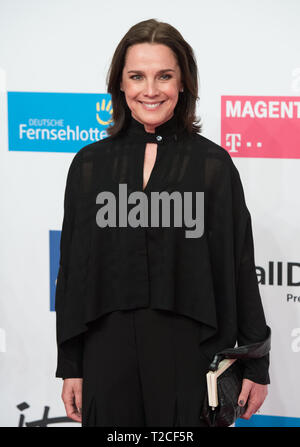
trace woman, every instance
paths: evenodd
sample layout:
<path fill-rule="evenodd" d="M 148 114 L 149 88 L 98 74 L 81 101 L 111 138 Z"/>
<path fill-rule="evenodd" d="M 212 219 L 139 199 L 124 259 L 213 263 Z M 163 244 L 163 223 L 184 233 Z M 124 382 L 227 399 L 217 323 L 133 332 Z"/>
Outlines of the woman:
<path fill-rule="evenodd" d="M 198 97 L 197 69 L 193 51 L 177 30 L 168 24 L 151 19 L 137 24 L 130 29 L 120 42 L 113 56 L 109 74 L 108 91 L 112 97 L 114 125 L 108 128 L 108 138 L 84 147 L 75 155 L 69 170 L 65 194 L 65 209 L 61 240 L 61 253 L 56 295 L 58 360 L 56 377 L 64 378 L 62 396 L 68 416 L 84 426 L 206 426 L 200 415 L 206 387 L 205 374 L 214 354 L 222 349 L 264 340 L 267 330 L 255 270 L 251 218 L 245 200 L 239 174 L 227 151 L 199 134 L 200 127 L 195 118 L 196 101 Z M 244 381 L 238 404 L 248 406 L 244 418 L 249 419 L 261 406 L 267 394 L 269 356 L 260 359 L 244 361 Z M 153 205 L 158 193 L 164 193 L 160 209 Z M 174 200 L 171 212 L 171 195 Z"/>

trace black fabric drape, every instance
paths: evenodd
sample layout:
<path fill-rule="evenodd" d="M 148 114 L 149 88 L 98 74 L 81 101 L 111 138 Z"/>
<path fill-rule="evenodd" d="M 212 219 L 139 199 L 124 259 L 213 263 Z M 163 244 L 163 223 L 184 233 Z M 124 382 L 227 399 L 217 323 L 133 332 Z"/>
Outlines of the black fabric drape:
<path fill-rule="evenodd" d="M 214 352 L 239 344 L 244 344 L 264 340 L 267 331 L 265 318 L 256 276 L 251 216 L 246 204 L 242 185 L 238 171 L 227 151 L 201 135 L 189 133 L 181 128 L 175 114 L 171 119 L 155 129 L 155 134 L 146 132 L 143 125 L 133 118 L 124 132 L 84 147 L 75 155 L 70 166 L 65 189 L 64 214 L 60 248 L 60 261 L 55 300 L 58 358 L 56 377 L 82 377 L 82 361 L 83 337 L 91 322 L 112 311 L 147 307 L 167 310 L 193 318 L 201 324 L 200 340 L 207 355 L 213 357 Z M 151 202 L 151 193 L 167 192 L 171 194 L 177 191 L 183 196 L 185 192 L 204 192 L 204 234 L 197 238 L 185 238 L 185 231 L 190 229 L 185 223 L 180 227 L 113 227 L 100 228 L 96 222 L 96 215 L 101 206 L 95 202 L 99 192 L 109 191 L 118 197 L 120 184 L 126 185 L 128 197 L 134 191 L 142 191 L 144 153 L 147 142 L 157 143 L 157 158 L 144 193 Z M 269 383 L 269 355 L 262 359 L 245 362 L 245 377 L 260 383 Z M 148 210 L 151 217 L 150 204 Z"/>

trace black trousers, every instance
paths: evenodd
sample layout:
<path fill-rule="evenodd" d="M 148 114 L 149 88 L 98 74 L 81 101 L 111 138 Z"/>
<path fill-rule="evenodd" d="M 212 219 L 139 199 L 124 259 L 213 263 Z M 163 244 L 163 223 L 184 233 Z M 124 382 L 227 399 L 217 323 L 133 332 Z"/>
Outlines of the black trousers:
<path fill-rule="evenodd" d="M 169 311 L 146 308 L 115 311 L 107 314 L 92 323 L 85 336 L 83 365 L 82 426 L 107 426 L 111 427 L 150 426 L 182 427 L 187 426 L 207 426 L 200 418 L 202 405 L 206 389 L 206 374 L 210 360 L 201 352 L 200 337 L 200 323 L 190 318 Z"/>

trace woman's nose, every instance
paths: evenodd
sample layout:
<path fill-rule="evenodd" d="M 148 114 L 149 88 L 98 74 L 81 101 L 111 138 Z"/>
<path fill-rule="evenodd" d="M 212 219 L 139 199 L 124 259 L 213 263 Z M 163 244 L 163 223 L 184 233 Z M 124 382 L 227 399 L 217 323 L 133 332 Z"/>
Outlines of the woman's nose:
<path fill-rule="evenodd" d="M 148 81 L 146 84 L 145 88 L 144 93 L 149 96 L 153 96 L 159 93 L 159 90 L 156 83 L 153 81 Z"/>

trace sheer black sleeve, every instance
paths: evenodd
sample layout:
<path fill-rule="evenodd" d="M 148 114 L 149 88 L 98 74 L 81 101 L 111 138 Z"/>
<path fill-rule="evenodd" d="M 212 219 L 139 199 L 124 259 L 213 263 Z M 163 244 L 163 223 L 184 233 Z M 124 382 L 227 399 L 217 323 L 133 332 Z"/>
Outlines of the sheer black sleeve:
<path fill-rule="evenodd" d="M 64 199 L 64 213 L 60 243 L 60 257 L 59 268 L 56 285 L 55 303 L 56 319 L 57 361 L 56 377 L 67 378 L 78 378 L 82 377 L 82 361 L 83 339 L 82 334 L 76 337 L 71 338 L 60 345 L 58 342 L 58 327 L 64 324 L 64 314 L 65 296 L 68 279 L 68 273 L 71 250 L 71 245 L 75 222 L 76 208 L 78 197 L 78 190 L 80 183 L 80 155 L 78 152 L 73 159 L 69 168 L 66 183 Z"/>
<path fill-rule="evenodd" d="M 239 174 L 233 164 L 233 185 L 235 222 L 236 230 L 238 234 L 238 243 L 236 247 L 238 263 L 237 268 L 237 308 L 238 330 L 238 345 L 244 345 L 261 341 L 265 339 L 267 335 L 267 327 L 258 284 L 255 266 L 255 257 L 251 216 L 245 202 L 243 189 Z M 269 369 L 269 354 L 264 357 L 259 359 L 249 359 L 243 361 L 245 366 L 244 377 L 261 384 L 270 384 Z"/>

